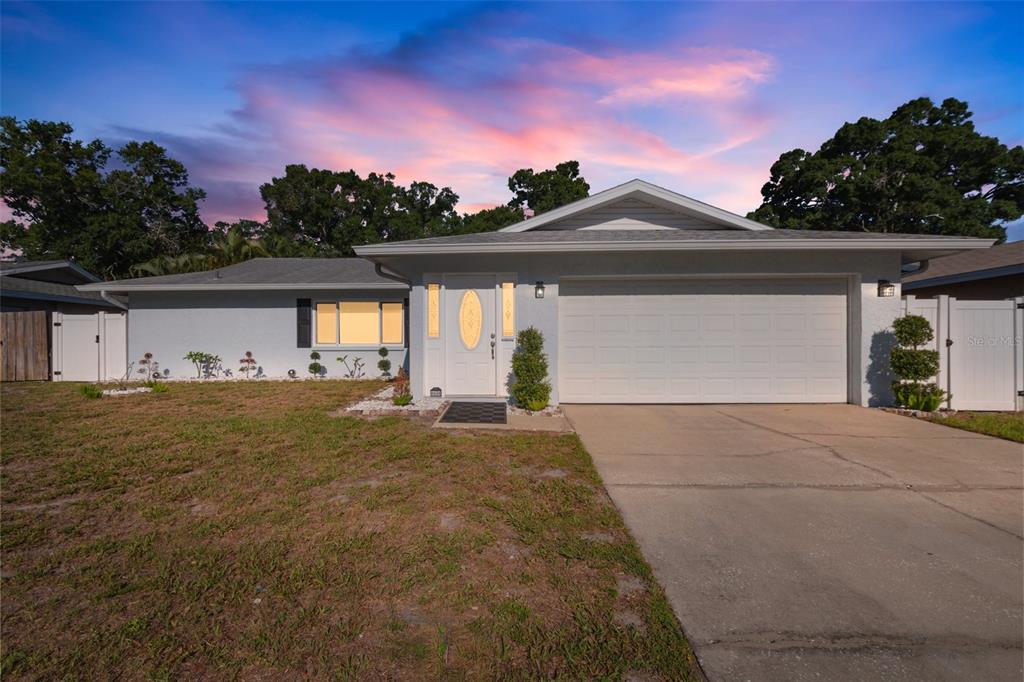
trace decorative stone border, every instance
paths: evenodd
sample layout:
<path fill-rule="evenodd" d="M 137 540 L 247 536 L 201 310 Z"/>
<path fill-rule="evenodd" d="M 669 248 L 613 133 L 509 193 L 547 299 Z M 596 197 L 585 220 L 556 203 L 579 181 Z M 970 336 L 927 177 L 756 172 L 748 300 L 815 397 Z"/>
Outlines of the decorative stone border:
<path fill-rule="evenodd" d="M 113 389 L 107 389 L 102 391 L 102 396 L 107 397 L 122 396 L 143 393 L 148 393 L 152 392 L 152 389 L 148 387 L 134 387 L 136 388 Z"/>
<path fill-rule="evenodd" d="M 933 411 L 916 410 L 907 408 L 882 407 L 881 410 L 887 412 L 920 419 L 928 419 L 933 416 L 942 415 L 949 415 L 956 414 L 958 410 L 952 409 L 940 409 Z"/>

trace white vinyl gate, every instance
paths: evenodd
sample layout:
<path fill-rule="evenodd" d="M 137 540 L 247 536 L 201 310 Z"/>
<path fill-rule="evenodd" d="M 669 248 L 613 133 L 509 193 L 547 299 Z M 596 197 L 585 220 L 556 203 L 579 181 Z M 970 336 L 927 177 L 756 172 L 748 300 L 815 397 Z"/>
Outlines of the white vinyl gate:
<path fill-rule="evenodd" d="M 70 314 L 54 313 L 52 317 L 53 333 L 53 381 L 112 381 L 124 378 L 127 371 L 127 313 L 99 312 L 91 314 Z"/>
<path fill-rule="evenodd" d="M 907 295 L 904 300 L 904 313 L 924 316 L 930 321 L 936 333 L 933 348 L 940 352 L 940 369 L 937 380 L 940 387 L 952 394 L 948 407 L 964 410 L 1007 411 L 1024 408 L 1024 344 L 1021 339 L 1024 334 L 1024 298 L 990 301 L 962 301 L 942 295 L 933 299 L 919 299 Z"/>

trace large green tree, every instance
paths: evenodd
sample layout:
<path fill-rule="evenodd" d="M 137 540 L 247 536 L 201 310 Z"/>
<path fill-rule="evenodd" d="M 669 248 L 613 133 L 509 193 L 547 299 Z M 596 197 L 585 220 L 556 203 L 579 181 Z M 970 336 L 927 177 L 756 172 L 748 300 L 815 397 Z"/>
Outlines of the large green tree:
<path fill-rule="evenodd" d="M 337 171 L 307 168 L 303 165 L 288 165 L 282 177 L 274 178 L 259 188 L 268 214 L 267 234 L 312 245 L 320 254 L 350 255 L 355 245 L 385 241 L 444 235 L 457 231 L 459 218 L 454 209 L 459 197 L 449 188 L 439 188 L 427 182 L 414 182 L 408 187 L 396 184 L 394 175 L 370 173 L 365 179 L 353 170 Z"/>
<path fill-rule="evenodd" d="M 1009 148 L 997 139 L 977 133 L 966 102 L 948 98 L 937 107 L 929 98 L 918 98 L 901 106 L 886 119 L 862 118 L 855 123 L 846 123 L 814 153 L 797 148 L 785 153 L 772 165 L 770 181 L 762 187 L 763 204 L 747 217 L 779 228 L 978 236 L 1005 240 L 1005 223 L 1024 216 L 1024 150 L 1020 146 Z"/>
<path fill-rule="evenodd" d="M 560 163 L 553 169 L 536 172 L 531 168 L 517 170 L 508 180 L 508 187 L 514 196 L 507 205 L 512 208 L 529 208 L 535 215 L 545 212 L 588 196 L 590 187 L 580 172 L 579 161 L 572 160 Z"/>
<path fill-rule="evenodd" d="M 4 248 L 20 250 L 25 257 L 33 259 L 73 259 L 87 269 L 108 278 L 126 275 L 132 265 L 162 255 L 180 255 L 205 245 L 208 230 L 199 217 L 198 203 L 206 196 L 202 190 L 189 186 L 187 169 L 153 142 L 130 142 L 117 150 L 118 168 L 108 169 L 114 152 L 98 139 L 87 143 L 74 139 L 72 127 L 66 123 L 30 121 L 20 122 L 11 116 L 0 118 L 0 194 L 14 217 L 1 225 L 0 242 Z"/>

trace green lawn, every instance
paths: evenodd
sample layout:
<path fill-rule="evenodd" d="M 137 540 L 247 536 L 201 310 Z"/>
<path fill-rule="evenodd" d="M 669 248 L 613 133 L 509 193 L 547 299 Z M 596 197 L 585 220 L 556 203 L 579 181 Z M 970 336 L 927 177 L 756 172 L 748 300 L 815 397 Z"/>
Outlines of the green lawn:
<path fill-rule="evenodd" d="M 698 679 L 692 654 L 668 605 L 575 435 L 434 431 L 424 422 L 391 417 L 374 421 L 329 415 L 331 411 L 380 387 L 375 382 L 174 383 L 166 393 L 89 400 L 74 384 L 2 385 L 1 645 L 3 679 L 215 678 L 422 679 L 616 679 L 631 674 L 641 679 Z"/>
<path fill-rule="evenodd" d="M 958 412 L 950 415 L 936 415 L 929 418 L 932 422 L 1006 439 L 1020 443 L 1024 443 L 1024 412 Z"/>

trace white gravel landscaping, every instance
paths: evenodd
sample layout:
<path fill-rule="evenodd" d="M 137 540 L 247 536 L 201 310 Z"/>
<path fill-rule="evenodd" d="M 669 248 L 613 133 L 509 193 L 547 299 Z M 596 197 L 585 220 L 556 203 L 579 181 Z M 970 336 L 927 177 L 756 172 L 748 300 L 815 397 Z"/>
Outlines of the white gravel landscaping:
<path fill-rule="evenodd" d="M 347 407 L 343 409 L 344 413 L 371 416 L 398 415 L 434 415 L 439 414 L 448 401 L 442 398 L 425 397 L 413 403 L 403 406 L 396 405 L 391 401 L 394 395 L 393 386 L 387 386 L 370 397 Z"/>

